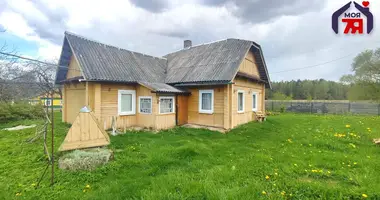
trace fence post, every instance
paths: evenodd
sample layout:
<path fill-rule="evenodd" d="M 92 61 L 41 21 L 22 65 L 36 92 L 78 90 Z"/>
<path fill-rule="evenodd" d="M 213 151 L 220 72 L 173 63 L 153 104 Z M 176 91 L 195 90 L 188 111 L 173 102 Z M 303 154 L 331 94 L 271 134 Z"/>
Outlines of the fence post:
<path fill-rule="evenodd" d="M 348 113 L 352 112 L 351 111 L 351 102 L 349 102 L 348 107 Z"/>
<path fill-rule="evenodd" d="M 274 111 L 274 101 L 272 99 L 272 111 Z"/>
<path fill-rule="evenodd" d="M 310 105 L 310 113 L 314 113 L 312 112 L 313 106 L 313 102 L 311 102 Z"/>

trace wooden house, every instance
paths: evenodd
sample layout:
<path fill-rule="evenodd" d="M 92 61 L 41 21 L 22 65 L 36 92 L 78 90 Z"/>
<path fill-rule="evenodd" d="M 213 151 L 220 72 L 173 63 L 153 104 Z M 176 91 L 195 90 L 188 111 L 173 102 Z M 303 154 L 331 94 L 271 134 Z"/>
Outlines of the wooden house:
<path fill-rule="evenodd" d="M 56 84 L 61 84 L 63 93 L 63 106 L 62 113 L 64 122 L 73 123 L 83 105 L 89 107 L 105 129 L 111 128 L 113 121 L 119 129 L 123 129 L 133 126 L 138 126 L 156 129 L 167 129 L 178 125 L 193 124 L 230 129 L 242 124 L 255 120 L 254 112 L 265 112 L 264 98 L 266 89 L 271 87 L 269 76 L 261 47 L 256 42 L 238 39 L 228 39 L 201 45 L 191 46 L 191 41 L 186 40 L 183 49 L 160 57 L 151 56 L 108 45 L 71 33 L 65 32 L 64 40 L 56 78 Z"/>

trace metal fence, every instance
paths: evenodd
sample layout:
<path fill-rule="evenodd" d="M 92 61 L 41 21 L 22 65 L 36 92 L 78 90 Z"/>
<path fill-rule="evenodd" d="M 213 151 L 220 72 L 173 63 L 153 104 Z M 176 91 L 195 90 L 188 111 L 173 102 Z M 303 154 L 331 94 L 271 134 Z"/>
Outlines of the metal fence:
<path fill-rule="evenodd" d="M 346 114 L 351 113 L 355 114 L 376 115 L 380 115 L 380 104 L 369 102 L 360 102 L 338 101 L 319 101 L 315 100 L 311 101 L 300 101 L 296 100 L 288 101 L 266 100 L 266 110 L 272 111 L 285 112 L 289 112 L 312 113 L 319 113 L 324 114 L 322 113 L 337 114 Z"/>

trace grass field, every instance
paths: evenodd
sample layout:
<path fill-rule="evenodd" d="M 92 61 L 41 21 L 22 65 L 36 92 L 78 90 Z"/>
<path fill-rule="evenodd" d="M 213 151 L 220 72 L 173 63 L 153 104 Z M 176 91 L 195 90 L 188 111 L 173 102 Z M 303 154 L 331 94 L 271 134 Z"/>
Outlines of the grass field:
<path fill-rule="evenodd" d="M 49 186 L 49 175 L 45 177 L 37 190 L 34 186 L 46 166 L 46 160 L 43 154 L 42 139 L 32 144 L 24 141 L 34 135 L 34 129 L 12 132 L 0 131 L 0 198 L 7 199 L 365 199 L 380 199 L 380 148 L 371 143 L 373 138 L 380 138 L 380 121 L 379 117 L 287 114 L 269 117 L 265 123 L 252 122 L 235 129 L 226 135 L 205 130 L 178 128 L 154 134 L 147 132 L 129 133 L 111 138 L 112 143 L 110 147 L 115 153 L 115 160 L 97 170 L 89 172 L 69 172 L 56 169 L 55 184 L 53 188 Z M 56 137 L 56 149 L 60 145 L 69 126 L 57 122 Z M 26 121 L 0 125 L 0 129 L 22 123 L 30 125 L 34 121 Z M 63 155 L 59 153 L 55 156 Z"/>

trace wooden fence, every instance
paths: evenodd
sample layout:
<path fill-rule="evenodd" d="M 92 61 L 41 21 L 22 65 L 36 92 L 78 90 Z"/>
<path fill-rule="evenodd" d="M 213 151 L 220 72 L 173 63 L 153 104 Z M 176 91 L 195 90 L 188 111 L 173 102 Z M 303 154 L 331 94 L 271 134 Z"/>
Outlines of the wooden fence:
<path fill-rule="evenodd" d="M 360 102 L 352 102 L 344 100 L 340 101 L 324 101 L 312 100 L 314 101 L 300 100 L 283 101 L 275 100 L 266 100 L 266 110 L 273 111 L 295 112 L 306 113 L 313 113 L 346 114 L 351 113 L 355 114 L 374 115 L 380 115 L 380 104 L 371 102 L 364 101 Z"/>

